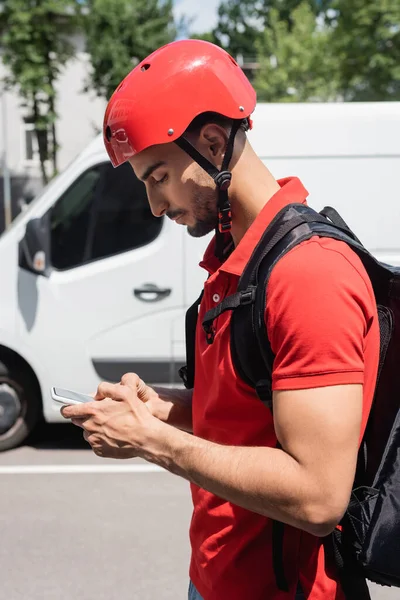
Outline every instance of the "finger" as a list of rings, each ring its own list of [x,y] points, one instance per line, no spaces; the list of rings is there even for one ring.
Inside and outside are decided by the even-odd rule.
[[[93,397],[96,402],[101,401],[106,399],[107,397],[102,395],[97,391],[94,395],[93,393]]]
[[[93,434],[85,430],[83,434],[83,438],[84,438],[86,442],[90,443],[89,439]]]
[[[146,384],[137,374],[133,373],[128,373],[123,376],[121,380],[121,384],[131,388],[134,392],[135,391],[139,399],[143,402],[147,402],[149,398],[149,390]]]
[[[102,382],[98,387],[96,392],[94,395],[94,400],[96,401],[103,400],[109,397],[110,397],[105,390],[108,389],[107,386],[113,387],[120,384],[116,384],[108,382]]]
[[[92,433],[87,432],[85,431],[83,435],[83,436],[85,440],[91,447],[94,453],[100,457],[104,456],[103,455],[103,450],[98,438]]]
[[[70,405],[62,407],[61,412],[62,416],[67,419],[86,419],[94,414],[95,404],[94,402],[83,403],[74,405]]]
[[[72,418],[71,421],[72,424],[83,429],[85,428],[84,426],[86,419],[82,419]]]
[[[139,382],[137,390],[137,394],[140,399],[145,402],[147,401],[149,396],[148,393],[148,387],[145,382],[141,379],[139,379]]]
[[[103,399],[108,398],[118,401],[122,401],[127,400],[130,395],[129,388],[126,386],[119,384],[115,384],[104,382],[99,385],[98,389],[98,393]],[[134,390],[134,391],[136,395],[136,390]]]
[[[105,399],[105,396],[104,396],[100,393],[99,388],[101,386],[98,386],[97,390],[94,394],[93,396],[95,401],[97,401]]]
[[[94,444],[98,443],[98,437],[97,437],[95,432],[86,430],[84,430],[83,437],[91,446],[96,445]]]
[[[100,383],[95,394],[94,395],[94,401],[95,399],[97,401],[107,399],[105,398],[110,397],[105,390],[107,389],[107,386],[115,387],[116,384],[108,382],[103,382],[101,383]]]
[[[136,391],[138,390],[141,381],[138,375],[134,373],[126,373],[121,379],[121,384],[131,388]],[[144,383],[143,381],[142,384]]]

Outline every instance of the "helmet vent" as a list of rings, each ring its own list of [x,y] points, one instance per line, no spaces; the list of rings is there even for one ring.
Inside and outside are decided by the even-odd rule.
[[[141,66],[141,71],[147,71],[150,67],[151,65],[148,63],[145,64]]]
[[[112,135],[111,130],[112,129],[108,126],[107,126],[105,134],[107,141],[110,142],[111,140]]]

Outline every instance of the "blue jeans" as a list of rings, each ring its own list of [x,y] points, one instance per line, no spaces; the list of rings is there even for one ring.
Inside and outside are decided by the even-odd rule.
[[[191,581],[189,585],[188,600],[203,600],[203,599],[197,591],[192,582]],[[302,592],[300,590],[296,595],[295,600],[304,600],[304,596]]]
[[[188,600],[203,600],[203,599],[197,591],[192,582],[190,580],[188,595]]]

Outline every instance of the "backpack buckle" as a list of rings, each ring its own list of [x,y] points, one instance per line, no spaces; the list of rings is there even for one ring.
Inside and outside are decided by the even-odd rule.
[[[228,203],[228,206],[219,210],[219,219],[218,228],[220,233],[225,233],[230,231],[231,229],[232,214],[230,205]]]
[[[255,302],[257,286],[252,286],[241,292],[240,305],[243,306],[247,305],[252,304]]]

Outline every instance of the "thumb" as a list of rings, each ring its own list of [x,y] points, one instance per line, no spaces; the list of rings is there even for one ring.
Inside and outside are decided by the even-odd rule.
[[[147,386],[143,380],[139,378],[137,389],[137,394],[140,400],[144,401],[145,403],[148,399],[148,393]]]
[[[123,401],[128,399],[129,392],[126,386],[119,384],[114,384],[107,382],[103,382],[98,386],[98,390],[96,395],[95,400],[98,400],[108,398],[118,401]]]
[[[129,387],[136,392],[139,399],[143,402],[147,402],[150,397],[150,389],[142,379],[135,373],[126,373],[121,379],[121,384]]]

